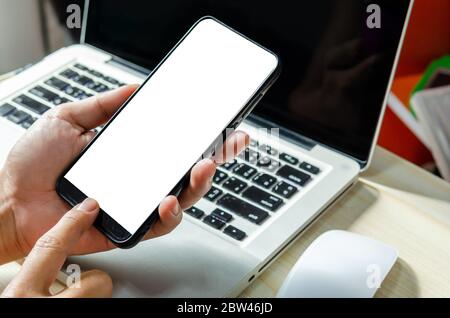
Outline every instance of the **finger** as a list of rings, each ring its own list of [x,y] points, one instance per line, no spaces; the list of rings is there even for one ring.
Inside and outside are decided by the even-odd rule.
[[[181,222],[182,218],[182,209],[175,196],[167,196],[161,203],[159,207],[159,218],[152,227],[148,233],[144,236],[144,240],[164,235],[169,233]]]
[[[179,201],[182,209],[186,209],[190,207],[208,192],[211,187],[213,178],[216,170],[216,165],[212,159],[206,158],[197,163],[192,169],[190,174],[190,178],[189,185],[182,192],[179,196]]]
[[[229,136],[228,136],[223,145],[222,145],[215,151],[214,160],[219,165],[227,162],[231,160],[235,157],[248,146],[250,141],[250,137],[245,133],[241,131],[235,131]]]
[[[104,298],[112,296],[112,291],[113,285],[110,276],[103,272],[98,270],[93,270],[82,273],[80,278],[79,287],[72,286],[66,289],[54,296],[56,298]]]
[[[191,171],[190,182],[187,188],[183,190],[179,197],[179,201],[182,209],[186,209],[190,207],[208,192],[211,187],[215,171],[216,164],[222,164],[233,159],[238,154],[248,146],[250,138],[246,133],[239,131],[235,131],[228,137],[223,145],[219,147],[213,159],[204,159],[195,165]]]
[[[95,136],[96,134],[97,133],[91,130],[90,130],[88,131],[87,131],[81,135],[82,144],[83,148],[89,144]]]
[[[86,99],[81,101],[68,103],[60,106],[57,110],[58,117],[67,121],[74,125],[80,126],[85,130],[90,130],[99,126],[107,121],[118,109],[134,92],[137,89],[138,85],[127,85],[120,88],[95,96]]]
[[[98,203],[92,199],[87,199],[65,214],[58,223],[38,240],[26,259],[19,273],[13,281],[13,286],[25,286],[29,289],[45,294],[55,279],[65,260],[71,251],[72,247],[76,244],[85,231],[89,229],[93,223],[98,213],[99,209]]]

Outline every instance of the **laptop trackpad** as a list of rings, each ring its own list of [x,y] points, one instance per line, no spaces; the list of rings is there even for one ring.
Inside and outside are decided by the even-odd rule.
[[[184,219],[175,231],[165,236],[145,242],[130,250],[116,250],[108,252],[70,258],[69,263],[80,264],[82,271],[93,268],[100,269],[108,273],[114,279],[114,297],[222,297],[227,296],[241,279],[258,264],[258,260],[217,236],[210,233]]]

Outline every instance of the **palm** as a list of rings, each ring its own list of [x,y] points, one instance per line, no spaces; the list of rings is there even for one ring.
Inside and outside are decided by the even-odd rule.
[[[86,132],[81,128],[57,117],[44,116],[15,146],[9,155],[5,169],[10,184],[14,184],[16,201],[15,215],[18,238],[23,249],[30,250],[38,238],[59,221],[59,220],[70,207],[58,195],[55,190],[56,179],[63,170],[87,144],[92,136],[92,132]],[[83,237],[78,244],[74,253],[86,253],[104,250],[113,247],[105,237],[98,232],[95,228],[91,228]],[[30,218],[30,211],[34,214]]]
[[[134,91],[137,86],[127,86],[120,89],[107,93],[96,99],[92,98],[79,102],[63,105],[47,113],[32,126],[11,151],[4,166],[2,183],[5,192],[13,198],[13,211],[17,244],[23,254],[27,254],[35,244],[36,240],[56,224],[70,207],[59,197],[55,190],[57,178],[94,136],[92,129],[104,123]],[[192,168],[189,186],[177,197],[166,197],[159,206],[159,219],[143,239],[147,239],[169,233],[181,220],[181,214],[175,213],[192,205],[209,190],[215,170],[215,163],[210,160],[204,160]],[[84,254],[110,249],[115,246],[93,227],[85,232],[74,248],[72,254]],[[223,160],[229,159],[245,148],[248,143],[248,135],[237,132],[227,139],[222,150],[218,150]],[[233,149],[232,153],[226,153],[226,149]]]

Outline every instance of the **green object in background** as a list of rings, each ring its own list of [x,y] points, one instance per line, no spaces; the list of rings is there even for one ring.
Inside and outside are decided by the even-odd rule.
[[[434,61],[429,65],[424,74],[422,78],[416,86],[412,92],[411,96],[412,96],[417,92],[427,88],[430,80],[436,72],[437,70],[445,68],[446,69],[450,69],[450,55],[446,55]],[[416,118],[416,115],[412,106],[410,102],[409,108],[412,113]]]

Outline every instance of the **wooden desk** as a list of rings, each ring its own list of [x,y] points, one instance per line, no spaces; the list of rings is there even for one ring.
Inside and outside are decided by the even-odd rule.
[[[271,297],[275,295],[291,268],[310,243],[321,234],[332,229],[341,229],[365,235],[391,244],[399,250],[399,259],[377,293],[377,297],[450,297],[450,185],[419,168],[397,157],[383,149],[377,148],[371,168],[360,178],[360,182],[333,206],[314,224],[279,258],[240,295],[244,297]]]
[[[282,256],[277,260],[240,295],[244,297],[271,297],[275,295],[289,271],[305,249],[314,239],[327,230],[336,229],[348,230],[381,240],[394,246],[399,250],[400,258],[378,292],[377,297],[450,297],[450,185],[439,179],[378,147],[376,151],[373,164],[351,191],[342,198],[286,250]],[[20,268],[17,263],[11,263],[0,267],[0,291]]]

